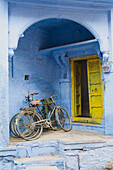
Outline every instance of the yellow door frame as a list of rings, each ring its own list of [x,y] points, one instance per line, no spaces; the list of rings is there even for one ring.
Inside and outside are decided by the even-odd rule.
[[[74,76],[74,87],[77,87],[75,88],[74,89],[74,102],[76,103],[76,107],[74,107],[74,117],[81,116],[81,65],[78,63],[74,63],[73,67],[75,67],[73,69],[75,70],[73,71],[74,75],[73,78]]]
[[[71,88],[72,104],[72,115],[73,121],[77,122],[92,123],[100,124],[101,123],[101,119],[103,118],[103,111],[101,117],[101,118],[97,118],[93,117],[91,118],[77,117],[76,108],[75,101],[76,103],[75,99],[76,101],[75,96],[75,73],[74,62],[80,60],[86,60],[84,59],[90,60],[97,59],[101,60],[99,59],[98,55],[93,55],[95,56],[80,57],[76,59],[76,58],[69,59],[71,60]],[[103,101],[103,92],[102,79],[101,81],[101,85],[102,101]],[[102,66],[100,66],[100,67],[101,77],[102,75]],[[102,103],[102,109],[103,107],[103,102]],[[91,109],[91,105],[89,104],[90,105],[90,109]],[[102,61],[98,61],[100,62]],[[90,101],[90,98],[89,99]]]

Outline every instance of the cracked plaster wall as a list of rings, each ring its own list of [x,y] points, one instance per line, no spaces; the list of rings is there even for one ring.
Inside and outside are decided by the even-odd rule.
[[[7,42],[8,38],[8,5],[6,1],[2,0],[0,2],[0,147],[2,146],[6,146],[8,145],[9,137],[9,129],[8,125],[9,119],[8,112],[8,40]]]
[[[112,158],[113,152],[113,145],[112,141],[108,142],[80,143],[65,143],[58,141],[53,141],[51,142],[42,142],[44,143],[36,142],[29,142],[17,144],[16,146],[12,146],[5,148],[0,148],[0,156],[1,154],[0,160],[1,170],[20,170],[30,167],[49,165],[53,165],[58,167],[59,169],[64,170],[87,170],[85,169],[91,170],[89,169],[97,170],[112,169],[113,167],[113,156]],[[35,157],[37,160],[41,157],[43,158],[45,155],[47,160],[47,157],[53,156],[53,161],[51,158],[51,161],[46,161],[42,159],[44,161],[36,161]],[[31,158],[30,162],[20,159],[19,161],[19,158]],[[54,161],[54,156],[61,157],[61,159],[56,161]],[[18,158],[18,162],[17,160],[13,158]],[[34,162],[33,160],[32,158],[34,158]]]

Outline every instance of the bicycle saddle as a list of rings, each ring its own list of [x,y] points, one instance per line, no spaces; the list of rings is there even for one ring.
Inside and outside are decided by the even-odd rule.
[[[40,102],[40,100],[38,100],[30,102],[31,105],[38,105]]]

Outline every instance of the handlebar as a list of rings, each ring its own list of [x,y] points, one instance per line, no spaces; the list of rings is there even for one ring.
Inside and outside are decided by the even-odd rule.
[[[49,96],[51,97],[49,98],[53,100],[53,97],[58,96],[55,94],[53,96]]]
[[[33,96],[38,94],[39,93],[35,93],[29,94],[29,90],[28,92],[28,96],[25,96],[26,100],[29,101],[29,102],[34,100],[33,97]],[[32,99],[30,99],[30,94],[32,97]]]
[[[31,93],[33,94],[29,94],[32,95],[36,95],[40,93]]]
[[[35,93],[29,94],[29,90],[28,92],[28,96],[26,96],[24,97],[28,100],[26,101],[30,101],[29,102],[34,100],[33,96],[38,94],[40,93]],[[51,101],[54,101],[53,98],[54,97],[58,95],[55,94],[49,97],[53,100]],[[31,94],[32,98],[31,100],[30,96]]]
[[[55,94],[49,97],[52,98],[58,95]]]
[[[34,93],[30,94],[32,97],[32,102],[34,100],[33,96],[39,94],[37,93]]]

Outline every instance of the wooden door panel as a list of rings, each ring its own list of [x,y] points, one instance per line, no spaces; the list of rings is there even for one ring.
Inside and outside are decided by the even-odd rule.
[[[75,72],[75,82],[74,80],[75,85],[74,90],[75,88],[75,116],[81,116],[81,64],[77,63],[78,62],[74,62]]]
[[[93,96],[94,93],[94,95],[98,95],[101,94],[101,84],[90,84],[90,92]]]
[[[94,73],[90,73],[89,76],[90,83],[96,83],[94,84],[100,83],[100,77],[101,77],[99,72],[92,72]]]
[[[91,100],[91,108],[94,107],[101,107],[102,105],[102,101],[101,103],[102,98],[101,100],[101,94],[100,96],[98,95],[91,95],[90,98],[91,96],[90,102]]]
[[[81,115],[81,68],[80,64],[76,63],[78,62],[72,61],[71,62],[71,66],[72,74],[71,72],[72,80],[71,78],[72,84],[72,107],[73,114],[72,116],[74,121],[76,117]]]
[[[102,119],[103,111],[103,89],[101,77],[102,75],[102,68],[100,59],[94,59],[92,60],[88,60],[87,62],[88,78],[88,82],[89,98],[90,112],[90,116],[95,119]]]
[[[97,58],[94,62],[94,59],[93,62],[88,62],[90,63],[89,66],[89,72],[95,71],[93,72],[98,71],[100,70],[99,65],[99,60]],[[88,61],[89,61],[89,60],[88,59]],[[90,59],[90,61],[91,61],[91,60]]]
[[[98,108],[94,107],[92,109],[92,118],[94,119],[98,119],[96,118],[100,119],[104,118],[103,117],[101,113],[102,109],[103,108],[99,107],[101,108],[97,107]]]

